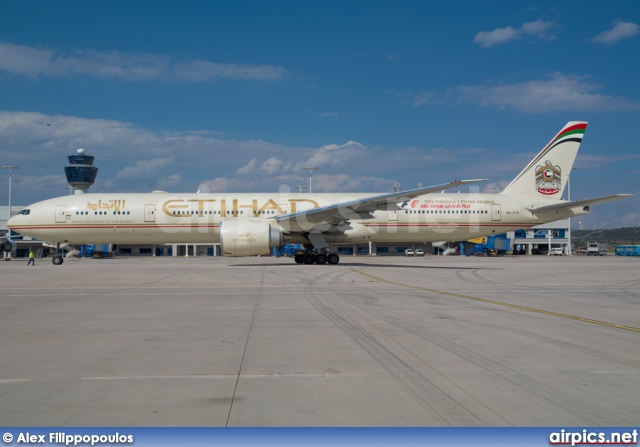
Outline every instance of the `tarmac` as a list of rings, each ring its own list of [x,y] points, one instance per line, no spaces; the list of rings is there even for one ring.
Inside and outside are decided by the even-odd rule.
[[[0,426],[200,426],[204,427],[337,426],[640,426],[640,258],[608,257],[507,256],[498,258],[425,256],[420,258],[343,256],[339,265],[297,265],[289,258],[163,257],[65,260],[63,266],[54,266],[49,259],[36,259],[36,266],[27,266],[26,259],[0,263]]]

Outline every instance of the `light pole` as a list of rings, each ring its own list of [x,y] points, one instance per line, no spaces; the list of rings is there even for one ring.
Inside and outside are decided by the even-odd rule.
[[[302,190],[308,188],[307,186],[297,186],[294,188],[297,188],[299,193],[302,193]]]
[[[572,255],[571,236],[571,219],[569,216],[568,221],[568,251],[567,255]],[[570,177],[571,171],[567,177],[568,200],[570,202],[571,202],[570,191]],[[571,170],[577,170],[577,168],[573,166]]]
[[[9,197],[8,201],[9,209],[9,218],[11,218],[12,195],[12,170],[17,169],[21,169],[17,166],[13,166],[9,165],[7,166],[3,166],[3,169],[9,169]]]
[[[316,170],[320,168],[317,167],[309,166],[305,167],[304,166],[303,170],[309,170],[309,191],[311,194],[312,190],[312,182],[311,184],[312,178],[312,170]]]

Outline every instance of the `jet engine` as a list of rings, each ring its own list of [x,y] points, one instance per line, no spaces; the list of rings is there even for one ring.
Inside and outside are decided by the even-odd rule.
[[[11,240],[1,240],[0,243],[0,251],[5,252],[11,252],[15,246],[14,243],[11,242]]]
[[[269,254],[271,248],[280,246],[284,244],[283,232],[268,221],[259,219],[224,219],[220,225],[220,237],[221,247],[223,255],[235,257]]]

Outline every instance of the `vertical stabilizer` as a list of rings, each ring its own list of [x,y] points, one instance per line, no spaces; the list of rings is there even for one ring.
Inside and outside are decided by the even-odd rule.
[[[568,123],[542,150],[508,186],[504,189],[503,193],[529,197],[561,199],[566,184],[566,180],[570,173],[587,126],[587,122],[573,121]]]

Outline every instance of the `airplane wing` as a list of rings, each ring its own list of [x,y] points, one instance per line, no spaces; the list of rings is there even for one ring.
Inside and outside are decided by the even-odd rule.
[[[526,209],[534,213],[543,212],[549,212],[580,207],[588,207],[588,206],[626,198],[633,196],[633,194],[616,194],[618,195],[607,196],[598,198],[575,201],[564,201],[550,205],[546,205],[535,207],[527,207]]]
[[[378,210],[399,210],[398,204],[422,195],[440,191],[450,188],[485,181],[485,179],[477,179],[473,180],[458,180],[443,184],[414,189],[405,191],[390,193],[342,202],[322,207],[292,213],[276,217],[275,220],[281,225],[294,231],[298,228],[303,229],[322,224],[337,224],[347,220],[372,218],[371,213]]]

